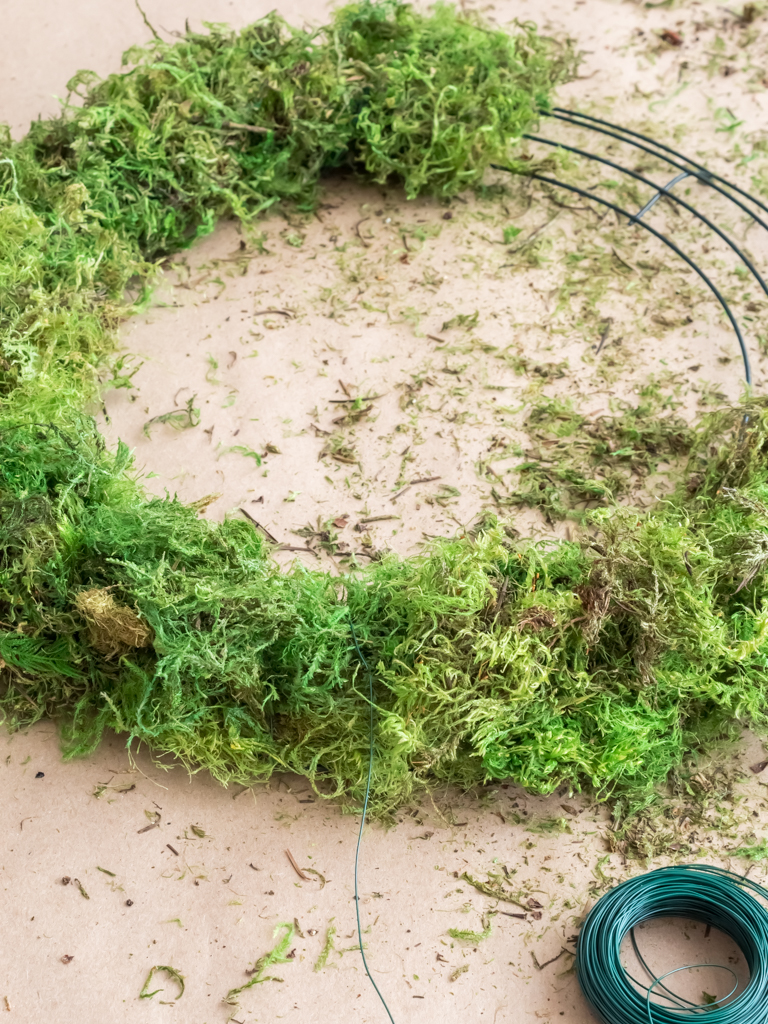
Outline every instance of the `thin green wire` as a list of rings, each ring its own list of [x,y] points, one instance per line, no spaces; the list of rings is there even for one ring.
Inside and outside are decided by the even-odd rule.
[[[685,865],[658,869],[622,883],[600,899],[588,915],[579,937],[576,966],[579,984],[588,1003],[605,1024],[677,1024],[705,1014],[707,1024],[768,1024],[768,891],[759,884],[725,870],[707,865]],[[741,950],[749,970],[749,981],[738,995],[738,980],[731,968],[717,964],[693,964],[655,976],[639,952],[633,930],[641,922],[665,917],[692,919],[710,925],[731,937]],[[730,993],[710,1004],[697,1004],[677,995],[663,982],[680,971],[711,966],[730,972],[735,981]],[[631,976],[621,962],[621,946],[627,934],[651,983],[646,986]],[[657,1001],[658,997],[676,1005],[669,1007]]]
[[[359,946],[366,973],[388,1016],[391,1024],[395,1024],[392,1014],[371,973],[365,956],[359,910],[358,879],[358,869],[361,844],[366,817],[370,794],[374,751],[374,705],[372,673],[359,645],[353,623],[350,617],[349,624],[355,648],[359,659],[367,674],[369,687],[369,756],[366,789],[364,803],[356,847],[354,869],[354,895]]]

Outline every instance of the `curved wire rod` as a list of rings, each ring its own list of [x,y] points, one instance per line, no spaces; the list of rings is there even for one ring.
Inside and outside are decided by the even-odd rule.
[[[669,199],[686,209],[701,221],[724,241],[745,264],[761,287],[768,297],[768,285],[754,265],[744,252],[715,224],[707,217],[686,201],[674,193],[665,190],[669,185],[663,189],[643,175],[622,166],[607,158],[593,154],[578,148],[526,133],[525,138],[550,146],[563,149],[591,160],[599,162],[627,175],[653,188],[658,194],[663,192]],[[637,223],[640,218],[640,214],[636,214],[631,217],[631,223]]]
[[[768,224],[750,209],[740,200],[717,184],[710,173],[705,170],[701,171],[692,170],[676,160],[657,151],[642,143],[594,124],[586,124],[569,117],[565,117],[558,113],[543,111],[543,113],[570,124],[589,129],[611,137],[648,153],[659,159],[664,160],[671,165],[681,170],[688,170],[691,175],[711,187],[736,205],[768,232]],[[739,189],[737,189],[758,205],[762,207],[761,203]],[[736,190],[736,186],[731,186],[726,182],[731,187]]]
[[[613,128],[651,143],[657,147],[666,151],[683,160],[702,171],[707,177],[717,180],[739,193],[768,213],[768,207],[760,200],[738,186],[733,184],[725,178],[710,171],[703,165],[695,161],[669,146],[639,132],[621,127],[607,121],[585,114],[556,107],[552,109],[559,113],[568,114]]]
[[[635,222],[664,243],[698,274],[717,299],[724,311],[737,337],[743,361],[746,385],[751,388],[752,380],[751,367],[747,348],[739,326],[726,300],[719,290],[704,271],[673,242],[662,233],[643,220]],[[538,173],[531,173],[529,177],[563,188],[612,209],[617,213],[631,220],[632,214],[624,209],[581,188]],[[510,168],[491,163],[492,168],[515,174],[521,173]]]

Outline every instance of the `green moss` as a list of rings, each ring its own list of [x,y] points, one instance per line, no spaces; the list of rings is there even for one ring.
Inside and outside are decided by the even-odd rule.
[[[280,923],[275,927],[274,934],[275,939],[282,931],[280,939],[270,951],[256,960],[252,969],[246,972],[252,976],[249,981],[238,987],[231,989],[223,1001],[231,1005],[238,1005],[238,997],[245,991],[266,981],[283,981],[279,977],[266,975],[267,970],[277,964],[291,963],[291,957],[287,955],[294,938],[294,925],[290,923]]]
[[[731,851],[734,855],[756,862],[761,862],[768,859],[768,842],[762,838],[759,842],[753,845],[746,845],[735,848]]]
[[[139,995],[139,999],[150,999],[164,990],[161,988],[153,991],[149,991],[149,987],[153,980],[156,973],[161,972],[166,974],[177,983],[179,989],[178,994],[175,998],[180,999],[185,990],[185,983],[184,978],[174,967],[162,965],[158,965],[151,968]]]
[[[650,385],[642,391],[637,405],[615,400],[612,414],[592,418],[576,410],[569,400],[541,398],[531,405],[524,426],[533,444],[515,468],[519,484],[507,493],[495,487],[493,497],[499,507],[523,505],[540,509],[549,523],[566,517],[583,521],[587,509],[614,504],[632,493],[663,463],[684,462],[694,443],[695,432],[674,413],[675,401]],[[502,459],[515,452],[501,449],[495,456]]]
[[[331,953],[335,951],[334,939],[336,934],[336,927],[330,922],[326,932],[326,937],[323,947],[313,968],[314,972],[319,972],[325,968]]]
[[[483,926],[483,931],[479,932],[463,929],[449,928],[447,934],[453,939],[470,943],[477,944],[490,937],[492,925],[491,921],[496,912],[492,911],[484,915],[482,920]]]
[[[85,413],[106,386],[126,386],[124,364],[109,361],[120,320],[149,287],[158,258],[188,245],[226,214],[249,223],[278,200],[311,205],[322,169],[345,164],[378,181],[394,174],[412,195],[428,187],[442,196],[472,183],[529,125],[563,72],[531,26],[508,38],[440,6],[429,18],[398,4],[346,7],[317,35],[292,30],[273,14],[238,34],[222,28],[127,53],[130,70],[102,81],[80,72],[71,85],[85,89],[82,105],[35,125],[21,143],[0,142],[0,709],[11,728],[47,717],[59,719],[67,756],[88,754],[109,728],[226,781],[264,779],[277,769],[304,774],[322,795],[356,801],[363,791],[368,759],[368,711],[349,627],[350,616],[376,677],[377,726],[372,795],[381,813],[438,779],[466,786],[505,777],[539,792],[587,784],[600,792],[648,792],[697,742],[734,722],[764,723],[767,709],[768,611],[764,606],[768,552],[768,406],[761,402],[711,415],[696,432],[626,409],[620,423],[588,424],[570,409],[547,407],[531,425],[556,443],[586,441],[576,479],[561,479],[548,507],[569,509],[571,494],[597,479],[606,507],[587,513],[591,544],[514,542],[491,516],[474,535],[437,543],[407,562],[390,556],[343,580],[298,566],[281,573],[252,524],[232,518],[217,526],[199,518],[197,507],[145,496],[124,444],[109,452]],[[690,459],[685,481],[674,498],[647,512],[613,506],[621,473],[642,474],[669,455]],[[194,426],[193,403],[172,426]]]
[[[648,788],[665,777],[705,723],[711,735],[730,720],[765,722],[768,617],[762,605],[766,566],[768,408],[755,402],[746,430],[735,411],[721,451],[707,460],[700,480],[726,460],[732,477],[740,479],[753,461],[762,467],[741,490],[707,487],[643,514],[634,509],[597,510],[590,520],[601,532],[599,551],[572,543],[514,543],[491,520],[475,538],[436,543],[424,556],[403,562],[392,556],[343,581],[297,566],[282,574],[249,522],[232,519],[215,526],[176,500],[146,499],[130,475],[128,452],[104,452],[97,434],[23,425],[0,433],[0,601],[2,605],[3,712],[13,726],[48,716],[63,718],[67,754],[88,754],[108,727],[178,756],[192,767],[206,767],[222,780],[263,778],[282,768],[304,773],[324,795],[359,795],[367,766],[367,719],[348,622],[351,614],[377,677],[377,755],[373,783],[379,809],[394,805],[431,777],[469,786],[488,778],[509,778],[540,792],[587,782],[604,793],[617,787]],[[134,610],[151,633],[152,643],[112,657],[93,646],[94,625],[78,610],[78,594],[107,588],[119,606]],[[713,448],[707,426],[705,450]]]

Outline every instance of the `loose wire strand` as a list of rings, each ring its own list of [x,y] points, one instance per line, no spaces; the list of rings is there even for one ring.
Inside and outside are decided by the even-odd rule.
[[[370,795],[374,752],[374,709],[373,678],[369,665],[360,648],[353,622],[350,617],[349,623],[352,637],[358,658],[367,674],[369,687],[369,753],[367,777],[365,796],[356,848],[354,866],[354,895],[359,948],[366,973],[388,1016],[391,1024],[395,1024],[392,1014],[369,969],[364,950],[359,909],[358,872],[360,852]]]

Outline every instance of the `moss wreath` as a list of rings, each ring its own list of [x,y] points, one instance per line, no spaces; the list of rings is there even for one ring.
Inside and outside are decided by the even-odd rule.
[[[409,197],[425,190],[446,197],[479,182],[490,162],[514,160],[515,146],[569,72],[569,61],[527,24],[510,36],[442,5],[424,17],[403,3],[362,1],[341,10],[317,33],[292,29],[274,14],[237,33],[220,26],[124,54],[125,71],[102,80],[80,71],[68,86],[83,102],[35,124],[20,143],[0,133],[0,709],[11,729],[51,716],[60,722],[66,756],[87,755],[109,728],[222,779],[252,782],[284,769],[306,776],[321,796],[359,800],[368,764],[368,707],[349,625],[350,617],[375,675],[377,714],[373,804],[383,814],[431,779],[465,786],[505,778],[544,794],[561,785],[646,794],[695,746],[741,722],[766,722],[768,511],[768,410],[758,401],[725,412],[703,424],[691,439],[688,482],[673,499],[648,511],[614,507],[590,513],[599,544],[516,542],[491,519],[473,534],[433,544],[423,556],[402,560],[392,554],[341,579],[297,565],[280,572],[265,541],[244,521],[207,522],[196,507],[144,494],[124,444],[110,452],[87,413],[104,388],[130,384],[117,352],[117,326],[130,311],[126,286],[147,293],[162,258],[188,246],[227,215],[247,226],[278,201],[311,208],[323,170],[346,165],[371,182],[398,179]]]

